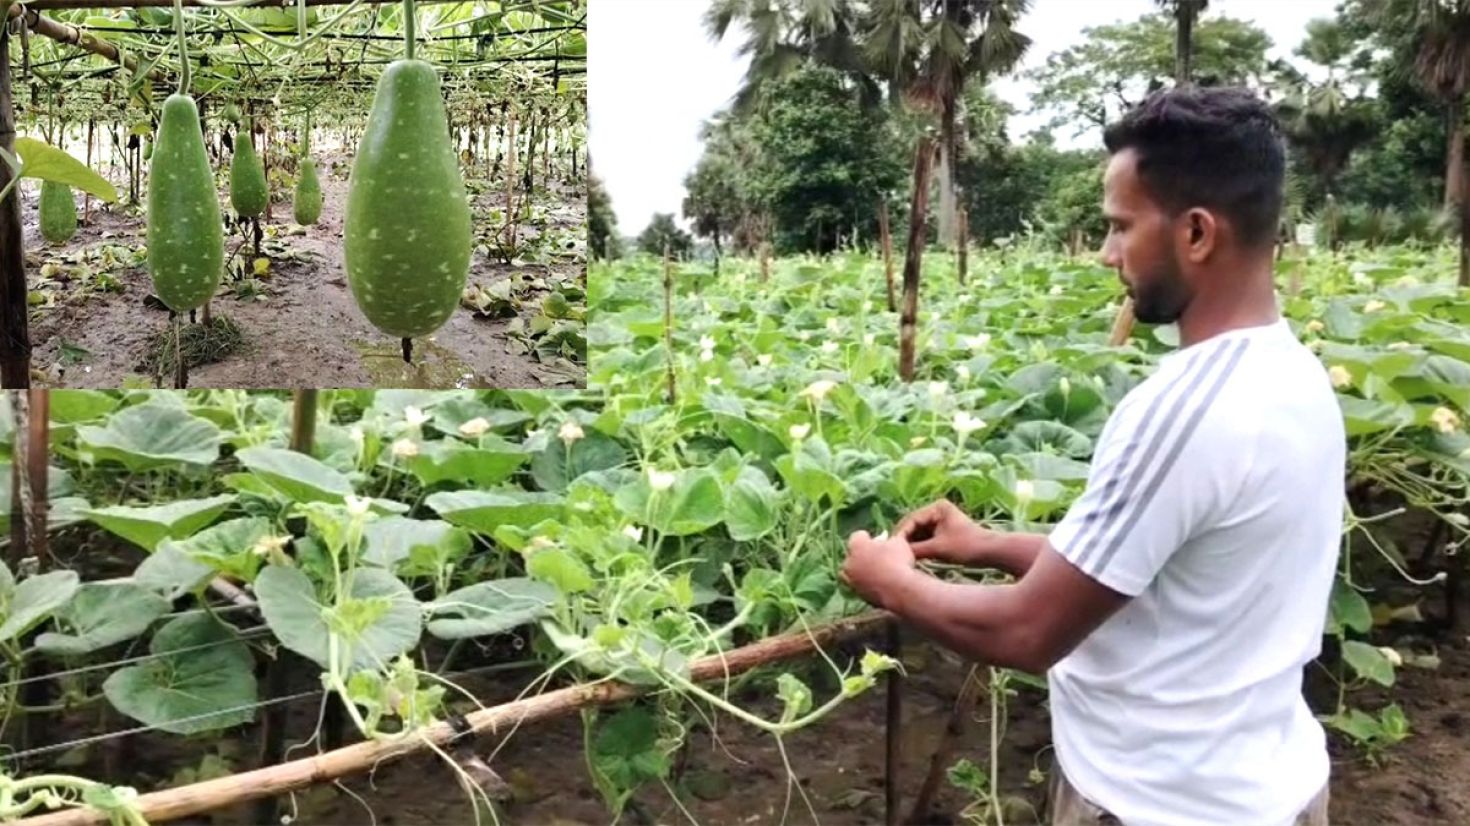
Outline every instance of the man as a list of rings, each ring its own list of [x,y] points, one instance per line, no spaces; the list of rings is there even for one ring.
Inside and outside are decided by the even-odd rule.
[[[1114,409],[1097,442],[1085,491],[1049,535],[1000,534],[979,527],[946,501],[908,515],[886,541],[853,534],[842,577],[860,595],[972,660],[1048,675],[1056,759],[1048,822],[1150,826],[1326,824],[1328,765],[1324,732],[1301,696],[1303,667],[1318,654],[1337,559],[1344,502],[1345,432],[1329,379],[1317,358],[1297,340],[1276,309],[1271,250],[1281,207],[1284,160],[1278,127],[1267,107],[1243,89],[1183,89],[1156,93],[1107,130],[1103,210],[1110,226],[1102,260],[1118,271],[1140,322],[1178,324],[1180,345]],[[1016,583],[996,586],[944,582],[914,567],[919,558],[1009,570]]]

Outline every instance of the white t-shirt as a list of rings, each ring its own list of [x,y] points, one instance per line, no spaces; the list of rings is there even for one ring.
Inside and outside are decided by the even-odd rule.
[[[1052,547],[1088,576],[1133,598],[1049,672],[1054,741],[1061,768],[1078,792],[1131,826],[1290,825],[1326,782],[1330,771],[1324,733],[1301,696],[1303,669],[1319,652],[1338,555],[1344,508],[1345,434],[1339,406],[1323,366],[1283,321],[1229,332],[1164,356],[1156,372],[1129,393],[1107,421],[1095,451],[1086,489],[1049,537]]]

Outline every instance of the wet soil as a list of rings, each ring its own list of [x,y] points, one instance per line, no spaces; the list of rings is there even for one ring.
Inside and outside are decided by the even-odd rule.
[[[515,329],[530,323],[548,289],[538,289],[529,282],[585,284],[584,250],[566,240],[584,236],[585,197],[575,185],[556,182],[534,196],[544,218],[521,229],[522,234],[555,236],[559,247],[536,263],[504,263],[477,246],[467,283],[486,287],[514,276],[526,281],[518,318],[486,319],[461,306],[438,332],[415,342],[414,365],[403,363],[399,341],[376,330],[358,310],[347,286],[342,256],[342,221],[349,164],[343,157],[326,156],[319,167],[325,204],[318,224],[293,231],[289,192],[278,192],[262,248],[271,263],[257,285],[227,280],[210,305],[213,315],[230,317],[245,335],[244,347],[220,361],[190,369],[189,387],[253,388],[426,387],[518,388],[571,387],[585,384],[585,366],[561,358],[540,358]],[[63,248],[48,247],[38,233],[34,192],[25,209],[29,286],[46,300],[32,310],[33,378],[50,386],[104,388],[154,384],[144,365],[150,342],[169,325],[168,312],[149,300],[150,282],[145,263],[135,253],[144,242],[144,220],[139,210],[93,205],[91,218]],[[115,283],[109,291],[72,267],[79,263],[96,272],[94,247],[116,244],[122,261],[106,271]],[[227,272],[255,256],[237,233],[226,237],[226,256],[240,250]],[[481,237],[495,196],[487,192],[475,198],[477,228]]]

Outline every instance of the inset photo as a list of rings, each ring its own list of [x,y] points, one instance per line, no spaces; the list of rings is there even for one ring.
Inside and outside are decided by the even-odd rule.
[[[180,7],[42,0],[12,9],[0,76],[0,132],[15,131],[0,178],[7,199],[0,206],[0,359],[5,387],[146,388],[571,388],[586,383],[586,0],[529,3],[332,1],[269,9],[187,0]]]

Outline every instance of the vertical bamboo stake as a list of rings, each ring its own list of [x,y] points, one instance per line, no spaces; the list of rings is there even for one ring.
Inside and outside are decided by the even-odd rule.
[[[8,394],[13,419],[16,423],[14,451],[15,460],[11,462],[10,535],[9,564],[13,572],[24,555],[28,544],[28,533],[29,521],[26,517],[26,494],[29,490],[29,484],[26,478],[28,467],[22,459],[24,442],[27,436],[24,430],[22,416],[28,391],[16,391]]]
[[[27,483],[29,487],[25,516],[28,521],[29,556],[35,557],[44,567],[49,568],[48,516],[49,508],[48,494],[49,414],[49,390],[33,388],[28,390],[28,406],[26,422],[27,442],[23,460],[29,465]],[[16,450],[13,461],[22,462],[22,454]]]
[[[929,811],[956,743],[964,737],[972,711],[977,701],[980,685],[978,666],[971,666],[954,704],[939,743],[931,758],[929,769],[921,786],[909,815],[909,824],[924,824],[932,822]]]
[[[929,184],[934,152],[934,140],[925,136],[919,141],[914,164],[914,190],[911,196],[910,223],[903,277],[903,303],[900,320],[900,356],[899,373],[902,381],[911,383],[914,375],[919,282],[924,248]]]
[[[897,312],[898,307],[897,302],[895,277],[892,254],[891,236],[889,220],[889,212],[886,202],[880,197],[878,207],[878,215],[881,245],[885,271],[887,292],[888,312]]]
[[[87,127],[87,136],[86,161],[88,168],[91,168],[93,156],[93,151],[94,131],[95,121],[89,119]],[[90,217],[91,197],[90,192],[84,194],[84,205],[83,224],[89,223]]]
[[[311,455],[316,425],[318,390],[294,390],[290,450]],[[288,706],[277,702],[268,708],[263,719],[261,747],[259,763],[262,768],[278,765],[284,758]],[[290,664],[284,659],[290,654],[283,646],[277,646],[275,658],[268,664],[266,677],[268,700],[285,695]],[[255,802],[254,822],[265,824],[279,822],[278,797],[266,796]],[[323,722],[327,738],[336,737],[338,743],[325,746],[330,749],[340,745],[341,729],[340,703],[328,700],[327,707],[329,716],[332,709],[338,709],[335,733],[332,729],[333,722],[330,716]]]
[[[265,174],[266,190],[266,201],[264,219],[268,222],[272,220],[272,207],[271,188],[269,175],[270,157],[270,121],[266,119],[261,132],[261,155],[262,168]],[[258,222],[255,227],[256,235],[256,255],[259,256],[260,230]]]
[[[1132,299],[1126,297],[1115,318],[1109,340],[1109,345],[1114,347],[1121,346],[1131,334],[1135,319]]]
[[[676,386],[675,355],[672,341],[673,319],[673,268],[667,243],[664,249],[664,292],[665,314],[665,342],[667,357],[667,395],[669,405],[674,404],[677,397]]]
[[[900,802],[899,789],[899,777],[901,770],[902,692],[903,683],[900,671],[896,668],[885,675],[886,687],[885,752],[885,826],[898,826]],[[902,643],[901,626],[897,620],[891,620],[887,625],[886,632],[887,654],[897,660],[902,658]]]
[[[967,280],[969,232],[967,208],[959,207],[957,211],[958,224],[957,231],[958,238],[957,261],[957,272],[959,284],[963,286]]]
[[[509,248],[513,250],[515,246],[515,238],[517,225],[514,202],[516,154],[516,115],[515,108],[510,108],[508,128],[506,179],[506,215],[507,225],[506,230],[509,240]]]
[[[30,366],[31,346],[29,336],[27,290],[23,249],[23,234],[20,210],[20,191],[17,185],[0,204],[0,388],[28,388],[30,384]],[[13,109],[8,26],[0,26],[0,147],[13,153],[15,134]],[[0,190],[11,183],[13,174],[8,164],[0,163]],[[23,542],[15,547],[23,548]]]

